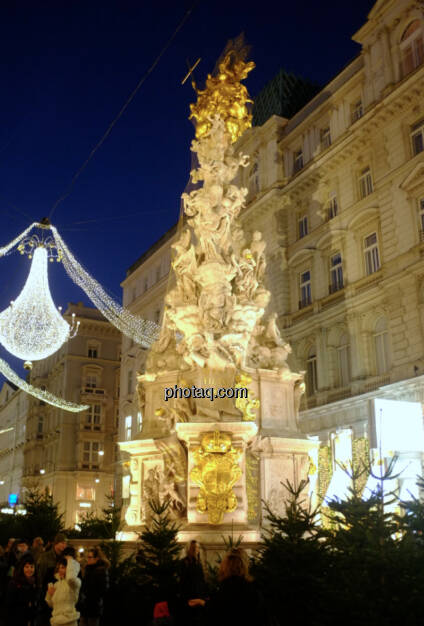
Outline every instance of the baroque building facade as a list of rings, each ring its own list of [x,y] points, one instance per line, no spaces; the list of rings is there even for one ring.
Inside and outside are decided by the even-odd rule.
[[[25,443],[23,451],[23,487],[47,488],[63,513],[66,527],[73,527],[88,512],[99,513],[108,503],[107,497],[115,495],[115,471],[117,459],[116,447],[118,420],[119,374],[121,335],[96,309],[84,306],[81,302],[77,304],[69,304],[64,317],[70,319],[73,312],[80,323],[77,335],[61,347],[55,354],[34,364],[31,373],[31,383],[68,400],[89,406],[88,410],[78,413],[71,413],[49,405],[35,398],[29,398]]]
[[[21,504],[22,494],[23,454],[26,436],[26,427],[29,405],[29,396],[10,382],[4,382],[0,394],[0,504],[4,507],[10,509],[9,500],[14,503],[16,498],[16,505]]]
[[[240,217],[246,232],[262,231],[267,244],[267,279],[280,330],[292,347],[292,369],[305,371],[306,393],[302,400],[300,422],[303,432],[318,438],[325,454],[319,453],[323,480],[319,493],[324,496],[337,461],[367,454],[372,401],[381,398],[424,402],[424,262],[424,13],[422,4],[408,0],[378,1],[353,39],[361,46],[360,54],[290,119],[276,115],[271,106],[256,118],[258,124],[244,133],[236,147],[250,156],[250,165],[239,176],[238,184],[249,188],[246,206]],[[124,303],[133,311],[159,321],[167,283],[166,275],[176,231],[170,231],[134,264],[123,283]],[[144,354],[140,349],[131,356],[131,345],[123,348],[120,407],[122,440],[131,439],[143,415],[132,408],[135,369],[143,370]],[[162,267],[159,281],[152,279],[156,267]]]

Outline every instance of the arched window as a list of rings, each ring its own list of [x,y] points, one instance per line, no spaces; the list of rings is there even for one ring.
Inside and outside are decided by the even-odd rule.
[[[420,20],[415,20],[409,24],[403,33],[400,44],[401,54],[402,75],[406,76],[424,62],[424,50],[423,27]]]
[[[350,349],[349,338],[347,333],[343,333],[339,341],[339,345],[337,349],[338,355],[338,362],[339,384],[342,388],[346,386],[350,383],[351,376],[350,363]]]
[[[390,364],[389,347],[388,338],[387,321],[383,316],[376,321],[374,333],[374,343],[376,366],[376,371],[377,375],[381,375],[385,373],[389,370]]]
[[[317,367],[317,362],[316,349],[313,345],[309,350],[307,358],[306,367],[306,390],[307,396],[311,396],[315,394],[318,390]]]

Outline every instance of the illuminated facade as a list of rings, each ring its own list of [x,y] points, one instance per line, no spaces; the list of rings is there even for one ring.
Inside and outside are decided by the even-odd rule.
[[[69,305],[64,317],[69,319],[74,312],[80,324],[78,335],[62,346],[58,352],[42,361],[34,363],[30,382],[39,387],[44,387],[64,398],[89,405],[89,409],[80,413],[70,413],[30,398],[24,451],[23,487],[37,486],[41,488],[48,487],[64,516],[66,527],[74,526],[87,511],[98,512],[107,504],[106,496],[113,494],[115,489],[116,438],[118,417],[119,365],[121,342],[121,333],[105,320],[99,311],[79,303]]]
[[[243,171],[237,182],[250,190],[241,219],[247,232],[261,230],[267,243],[267,277],[280,330],[293,349],[291,369],[306,371],[306,393],[302,400],[300,421],[303,432],[318,438],[322,445],[317,460],[320,471],[316,490],[323,499],[338,481],[335,461],[352,459],[357,464],[370,454],[369,428],[374,399],[380,398],[424,402],[424,263],[424,16],[417,4],[409,0],[386,2],[378,1],[353,39],[361,45],[360,54],[302,109],[288,120],[270,112],[267,121],[246,131],[236,145],[241,151],[250,155],[250,166]],[[148,317],[160,313],[167,283],[166,278],[149,285],[155,267],[168,267],[172,231],[134,265],[123,283],[125,304]],[[124,349],[121,391],[121,419],[127,412],[122,387],[128,383],[132,362],[142,366],[141,359]],[[131,427],[135,428],[136,415],[132,414]],[[121,441],[126,423],[121,420]],[[335,492],[346,488],[340,483]]]
[[[0,394],[0,503],[2,507],[7,506],[10,494],[16,494],[18,498],[18,505],[22,499],[22,489],[23,453],[26,435],[26,426],[29,404],[29,396],[10,383],[4,382]]]

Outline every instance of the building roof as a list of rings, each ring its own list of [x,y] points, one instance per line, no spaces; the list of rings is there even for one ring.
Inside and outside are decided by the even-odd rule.
[[[162,247],[164,243],[174,236],[177,230],[178,222],[177,222],[167,231],[151,246],[127,269],[126,275],[127,277],[132,273],[150,257],[156,251]]]
[[[265,86],[254,99],[252,126],[262,126],[273,114],[288,119],[292,117],[321,90],[320,86],[281,69]]]

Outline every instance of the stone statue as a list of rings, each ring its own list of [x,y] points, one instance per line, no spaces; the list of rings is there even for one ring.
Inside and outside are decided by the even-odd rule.
[[[276,322],[277,314],[273,312],[264,325],[257,325],[250,345],[248,362],[251,367],[284,371],[288,371],[287,358],[291,351],[291,346],[286,342],[282,338]]]

